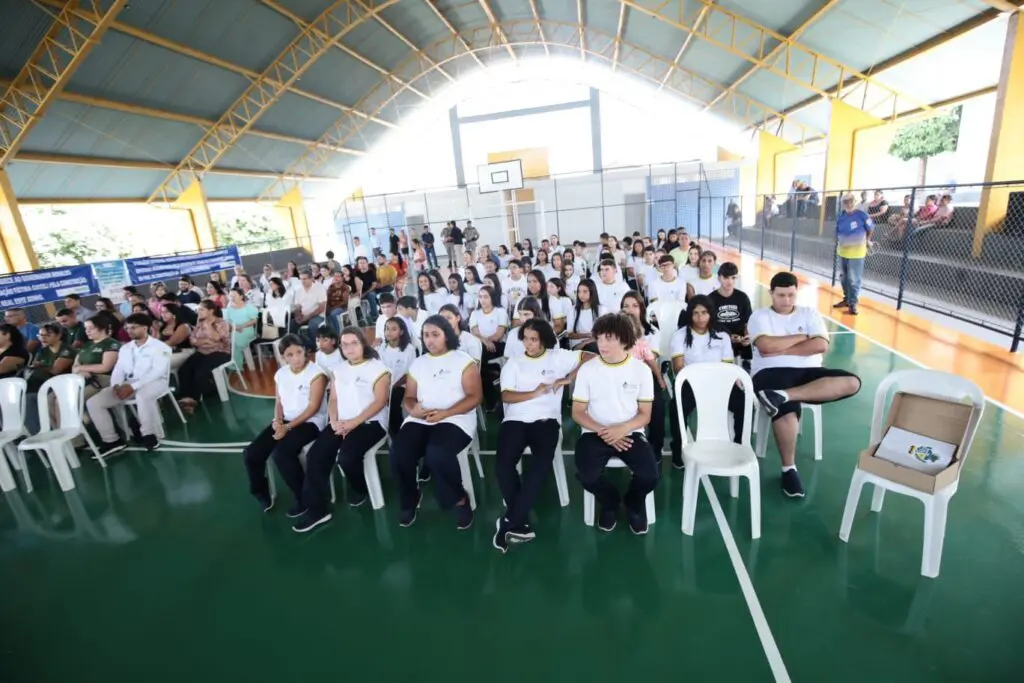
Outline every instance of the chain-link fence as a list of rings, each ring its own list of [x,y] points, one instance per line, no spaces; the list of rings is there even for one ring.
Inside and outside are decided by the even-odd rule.
[[[700,199],[714,212],[716,204],[722,221],[722,244],[838,283],[836,223],[843,194],[852,194],[857,207],[870,215],[875,225],[872,248],[865,260],[863,289],[894,300],[897,309],[909,304],[1011,336],[1011,350],[1018,350],[1024,323],[1024,182],[950,186],[929,186],[782,195],[736,196]]]

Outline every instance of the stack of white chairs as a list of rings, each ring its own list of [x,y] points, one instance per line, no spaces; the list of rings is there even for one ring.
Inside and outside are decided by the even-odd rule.
[[[739,477],[746,477],[750,482],[751,532],[753,540],[759,538],[761,533],[760,483],[758,461],[750,443],[754,395],[752,380],[743,369],[727,363],[702,363],[683,367],[676,379],[675,387],[677,394],[688,381],[695,397],[698,422],[696,439],[691,443],[687,429],[682,431],[682,453],[685,466],[683,495],[682,532],[688,535],[693,534],[701,480],[707,476],[730,476],[730,495],[735,498],[739,492]],[[734,443],[730,431],[729,397],[737,381],[744,389],[744,417],[741,444]],[[676,402],[680,424],[685,424],[681,404]]]
[[[28,492],[33,490],[24,455],[24,451],[36,451],[53,472],[62,490],[69,491],[76,487],[71,470],[81,466],[71,442],[80,435],[84,437],[99,461],[99,452],[81,421],[84,407],[84,380],[80,375],[66,374],[51,378],[44,383],[38,394],[38,403],[40,430],[38,434],[30,436],[19,443],[20,463]],[[49,397],[52,393],[55,397],[60,419],[60,427],[54,428],[51,424],[49,409]]]
[[[962,464],[955,480],[946,487],[933,493],[926,493],[863,470],[858,467],[854,470],[844,510],[839,537],[844,542],[848,542],[861,492],[865,484],[872,484],[874,488],[871,505],[871,512],[881,512],[886,490],[915,498],[924,504],[924,527],[921,575],[934,579],[939,574],[946,527],[948,504],[957,491]],[[983,413],[985,402],[984,394],[974,382],[950,373],[930,370],[911,369],[891,373],[879,386],[876,392],[871,427],[870,444],[878,444],[882,439],[882,432],[891,396],[898,392],[924,395],[951,401],[970,401],[976,409],[958,458],[962,461],[968,454]]]

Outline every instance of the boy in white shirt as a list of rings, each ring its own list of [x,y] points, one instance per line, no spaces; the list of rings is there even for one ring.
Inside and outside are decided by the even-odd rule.
[[[600,314],[616,313],[620,311],[622,298],[630,289],[626,283],[618,278],[618,270],[613,260],[605,259],[600,262],[599,271],[600,279],[595,283],[600,304],[599,310]]]
[[[408,329],[411,339],[419,350],[421,345],[420,334],[420,330],[421,322],[418,318],[419,312],[418,300],[412,296],[402,296],[397,303],[397,316],[401,319]],[[426,318],[425,312],[422,318]]]
[[[812,308],[795,306],[798,280],[791,272],[781,272],[774,275],[770,283],[772,307],[755,311],[748,322],[748,332],[753,344],[752,378],[757,398],[773,421],[773,429],[782,462],[782,490],[787,497],[804,497],[804,491],[795,467],[795,449],[802,403],[821,404],[840,400],[856,394],[862,385],[860,379],[849,371],[822,368],[822,356],[828,348],[829,336],[821,316]]]
[[[686,299],[688,285],[677,276],[674,259],[670,256],[664,255],[659,259],[658,266],[660,273],[658,277],[649,281],[647,290],[649,303],[659,300],[671,301],[675,300],[682,301]]]
[[[615,314],[599,317],[592,330],[601,356],[585,363],[578,370],[573,396],[572,418],[584,431],[576,445],[575,459],[578,479],[583,487],[595,496],[599,505],[598,526],[602,531],[610,531],[615,527],[620,504],[624,502],[630,527],[635,534],[645,534],[648,529],[645,498],[656,486],[659,474],[655,456],[642,431],[650,422],[654,392],[654,378],[647,365],[633,357],[630,350],[637,340],[634,325],[627,315]],[[624,497],[603,473],[608,461],[613,456],[621,459],[634,474]]]
[[[527,278],[523,273],[522,263],[518,260],[513,259],[509,262],[508,271],[508,276],[502,283],[502,287],[503,293],[513,311],[519,301],[528,295],[528,285]]]
[[[333,377],[333,369],[346,361],[338,348],[339,342],[339,335],[327,326],[322,326],[317,334],[317,350],[315,354],[315,362],[328,378],[328,383]]]
[[[698,263],[699,270],[697,278],[693,278],[688,281],[686,285],[686,301],[698,294],[708,295],[717,288],[718,282],[715,273],[715,268],[717,264],[717,255],[711,251],[706,250],[701,253]]]
[[[389,293],[382,293],[378,295],[378,302],[380,309],[380,314],[377,319],[375,325],[375,330],[374,345],[380,347],[384,342],[384,327],[388,319],[398,315],[398,308],[394,295]]]

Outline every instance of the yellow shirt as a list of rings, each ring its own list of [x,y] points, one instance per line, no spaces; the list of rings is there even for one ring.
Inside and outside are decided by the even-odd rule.
[[[376,278],[379,284],[383,286],[392,286],[397,280],[397,271],[392,265],[385,265],[383,266],[378,266],[376,270]]]

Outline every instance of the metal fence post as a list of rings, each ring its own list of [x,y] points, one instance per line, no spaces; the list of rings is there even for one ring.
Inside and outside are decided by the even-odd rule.
[[[674,212],[673,219],[669,227],[670,229],[681,226],[680,225],[678,210],[678,162],[673,162],[673,182],[672,186],[673,200],[673,206]]]
[[[742,216],[742,207],[740,210],[741,214],[741,218],[738,239],[738,248],[740,253],[744,252],[743,251],[743,236],[744,230]],[[742,197],[740,197],[740,205],[743,202]],[[756,212],[755,214],[755,222],[756,220]]]
[[[599,176],[601,196],[601,202],[600,202],[602,217],[602,232],[606,232],[605,215],[605,207],[604,184],[603,185],[604,177],[603,170],[599,170]]]
[[[556,227],[556,231],[561,242],[561,237],[559,217],[558,199],[557,182],[557,176],[552,176],[554,200],[554,204]]]
[[[837,269],[839,261],[838,250],[838,243],[839,239],[838,230],[838,226],[835,232],[835,237],[833,245],[833,264],[831,282],[831,284],[834,288],[837,278]],[[826,200],[825,204],[827,204],[827,195]],[[839,208],[839,212],[843,209]],[[838,215],[837,220],[838,222]]]
[[[766,203],[764,203],[759,224],[760,232],[760,260],[764,261],[764,249],[765,233],[771,218],[771,212]],[[762,196],[762,202],[765,200]]]
[[[1018,352],[1021,339],[1024,332],[1024,295],[1022,295],[1019,302],[1014,331],[1011,343],[1011,352],[1015,353]]]
[[[722,209],[723,207],[722,215],[723,225],[722,242],[722,246],[725,247],[726,243],[726,237],[728,232],[729,224],[729,219],[727,215],[727,199],[724,195],[722,198]]]
[[[789,270],[793,271],[795,262],[796,238],[798,219],[798,213],[794,207],[792,218],[791,241],[791,250]]]
[[[697,207],[697,238],[698,244],[701,240],[702,234],[701,230],[702,222],[702,213],[701,209],[702,203],[701,190],[698,184]]]
[[[911,190],[911,197],[908,209],[907,221],[904,228],[903,247],[903,251],[899,277],[898,291],[896,309],[901,310],[903,302],[904,294],[909,268],[909,256],[911,243],[915,229],[913,223],[913,217],[915,212],[916,194],[916,188]]]

